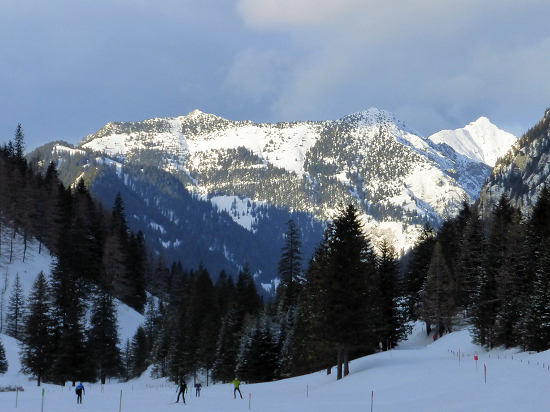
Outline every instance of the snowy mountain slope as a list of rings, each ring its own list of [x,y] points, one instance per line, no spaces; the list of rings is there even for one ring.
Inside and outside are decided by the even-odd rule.
[[[534,127],[527,131],[497,163],[493,169],[490,179],[483,188],[480,195],[482,203],[487,210],[492,210],[492,206],[498,202],[503,193],[507,194],[513,206],[521,208],[523,212],[528,213],[537,200],[540,192],[544,186],[550,184],[550,109],[547,109],[543,117]]]
[[[499,129],[494,125],[485,117],[482,117],[463,128],[452,130],[443,130],[432,135],[428,138],[438,144],[447,144],[453,148],[457,153],[464,155],[472,159],[476,159],[492,167],[496,164],[497,159],[503,156],[517,140],[517,137],[509,133]]]
[[[25,297],[28,297],[38,273],[42,271],[49,277],[54,260],[49,251],[43,246],[40,254],[39,252],[38,242],[34,240],[28,243],[26,256],[24,261],[21,253],[23,240],[17,235],[14,242],[14,248],[17,252],[13,256],[12,262],[9,262],[4,259],[0,260],[0,293],[5,289],[2,301],[0,294],[0,303],[4,304],[2,312],[4,322],[0,322],[5,327],[6,313],[16,275],[19,275]],[[138,326],[144,322],[144,317],[136,311],[117,301],[117,312],[120,319],[124,319],[124,323],[119,326],[119,335],[121,342],[125,342],[127,338],[132,338]],[[1,251],[0,256],[9,256],[8,250],[10,245],[7,241],[0,244]]]
[[[155,119],[134,123],[110,123],[98,132],[85,138],[77,147],[97,151],[127,164],[145,164],[162,168],[180,178],[188,190],[207,199],[237,196],[241,202],[259,202],[311,213],[320,220],[332,219],[338,204],[353,202],[363,211],[367,229],[374,235],[384,232],[399,250],[408,248],[416,236],[418,227],[428,220],[437,227],[443,216],[455,214],[462,202],[476,200],[483,183],[490,173],[490,167],[484,162],[492,159],[494,147],[501,147],[491,140],[499,138],[488,121],[479,121],[465,128],[469,133],[455,134],[446,145],[421,136],[412,128],[395,118],[391,113],[373,108],[331,121],[258,124],[248,121],[235,122],[198,111],[177,118]],[[453,145],[459,148],[472,150],[454,150]]]

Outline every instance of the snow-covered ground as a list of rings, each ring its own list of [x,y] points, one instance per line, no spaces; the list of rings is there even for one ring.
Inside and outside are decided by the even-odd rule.
[[[395,350],[380,353],[350,362],[350,376],[337,382],[335,368],[331,376],[321,372],[276,382],[241,386],[244,399],[233,399],[232,385],[227,384],[203,385],[201,396],[196,398],[191,388],[187,396],[187,404],[174,404],[176,387],[163,379],[153,380],[145,374],[141,378],[125,383],[110,382],[102,389],[100,384],[87,384],[82,406],[76,404],[75,388],[44,385],[40,388],[19,373],[18,348],[14,339],[1,335],[10,364],[8,373],[0,376],[0,386],[21,385],[25,392],[0,392],[0,411],[41,411],[43,388],[44,392],[44,411],[61,412],[76,411],[130,411],[135,412],[193,410],[202,412],[255,410],[265,412],[298,412],[371,411],[385,411],[427,412],[432,411],[541,411],[547,409],[550,402],[548,391],[550,352],[535,354],[521,353],[516,350],[487,352],[472,344],[467,330],[453,332],[436,341],[428,337],[419,325],[408,340]],[[476,351],[479,356],[477,367],[474,358]]]

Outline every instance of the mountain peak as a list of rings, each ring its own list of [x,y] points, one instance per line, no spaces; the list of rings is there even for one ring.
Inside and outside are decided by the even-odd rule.
[[[496,164],[497,159],[505,154],[516,141],[517,137],[500,129],[489,121],[487,117],[481,117],[463,128],[452,130],[444,130],[436,133],[428,138],[437,144],[446,144],[450,146],[458,153],[466,156],[470,158],[484,163],[492,167]]]

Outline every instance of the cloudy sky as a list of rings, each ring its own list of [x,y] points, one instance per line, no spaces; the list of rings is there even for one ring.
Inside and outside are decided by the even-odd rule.
[[[426,136],[440,130],[460,128],[484,115],[499,127],[519,136],[538,121],[550,105],[550,0],[128,0],[0,0],[0,144],[11,139],[18,123],[22,124],[29,150],[57,138],[75,143],[112,121],[139,121],[151,118],[185,115],[196,109],[230,119],[262,122],[335,119],[372,107],[388,110]]]

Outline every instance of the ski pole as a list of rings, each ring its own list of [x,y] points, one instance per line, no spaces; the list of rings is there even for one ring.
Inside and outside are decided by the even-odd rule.
[[[176,389],[176,391],[171,399],[170,403],[171,402],[172,404],[173,400],[173,399],[177,393],[179,389],[179,384]]]

